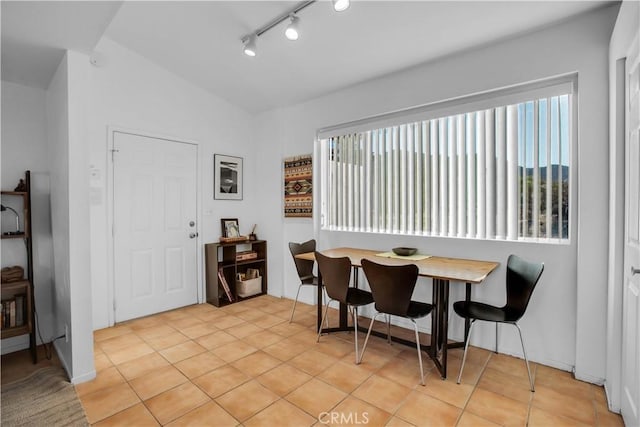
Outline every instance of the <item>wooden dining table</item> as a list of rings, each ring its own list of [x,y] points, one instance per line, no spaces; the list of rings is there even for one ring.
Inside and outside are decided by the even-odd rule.
[[[468,319],[465,320],[464,342],[448,342],[449,287],[451,282],[465,284],[465,300],[470,301],[472,284],[481,284],[485,278],[499,266],[499,262],[432,256],[417,260],[410,257],[395,257],[380,256],[384,251],[344,247],[319,251],[324,255],[331,257],[348,257],[354,270],[354,286],[358,285],[358,270],[361,266],[361,260],[365,258],[379,264],[390,265],[398,265],[415,264],[419,269],[419,276],[432,279],[432,303],[434,307],[432,319],[431,344],[421,346],[434,362],[443,379],[447,377],[447,350],[451,348],[463,347],[467,339],[470,323]],[[323,328],[322,332],[348,331],[347,307],[340,304],[339,327]],[[296,255],[297,259],[316,260],[313,252]],[[321,328],[322,316],[322,304],[319,302],[317,312],[317,327]],[[408,345],[414,346],[415,342],[392,336],[393,341]],[[318,286],[318,302],[322,301],[322,287]],[[386,334],[376,331],[371,333],[386,338]],[[319,283],[322,283],[322,277],[318,271]],[[366,332],[366,328],[361,329]]]

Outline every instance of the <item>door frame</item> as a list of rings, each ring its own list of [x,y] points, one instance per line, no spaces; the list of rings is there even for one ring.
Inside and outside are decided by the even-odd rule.
[[[200,172],[202,169],[200,143],[196,141],[148,131],[142,131],[120,126],[108,125],[107,148],[106,153],[107,159],[106,187],[107,231],[105,229],[107,245],[107,304],[108,322],[110,327],[115,325],[115,245],[113,232],[114,228],[114,210],[115,206],[114,181],[115,174],[113,156],[115,133],[121,133],[194,145],[196,149],[196,234],[196,255],[197,303],[204,303],[204,287],[203,258],[204,254],[201,233],[202,229],[201,224],[202,219],[201,208],[202,181]]]
[[[622,352],[622,327],[623,287],[624,265],[625,191],[625,124],[625,100],[626,82],[625,61],[635,40],[638,36],[638,22],[640,22],[640,6],[635,2],[622,2],[609,44],[609,201],[609,244],[607,296],[607,332],[606,343],[607,349],[605,382],[604,386],[609,410],[620,414],[622,385],[621,374]]]

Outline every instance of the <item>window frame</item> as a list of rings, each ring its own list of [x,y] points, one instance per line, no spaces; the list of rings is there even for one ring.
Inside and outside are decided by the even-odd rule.
[[[426,121],[493,108],[506,107],[510,105],[563,95],[569,95],[567,116],[569,120],[568,129],[568,163],[569,170],[567,194],[568,198],[568,209],[567,218],[568,224],[567,237],[543,237],[521,236],[520,224],[517,229],[517,237],[513,239],[495,236],[488,237],[448,235],[429,231],[407,230],[400,234],[405,236],[439,237],[478,240],[568,245],[573,243],[577,221],[576,207],[577,193],[577,155],[578,119],[577,115],[578,95],[578,73],[572,73],[554,77],[435,102],[357,120],[319,129],[316,134],[316,144],[320,159],[318,168],[320,185],[318,209],[319,214],[318,230],[392,235],[397,233],[390,229],[384,231],[368,230],[362,225],[356,229],[350,229],[345,226],[328,226],[325,218],[329,175],[324,169],[327,164],[328,150],[323,148],[323,141],[333,137]],[[521,189],[518,189],[518,211],[521,206]],[[518,222],[523,218],[518,215]]]

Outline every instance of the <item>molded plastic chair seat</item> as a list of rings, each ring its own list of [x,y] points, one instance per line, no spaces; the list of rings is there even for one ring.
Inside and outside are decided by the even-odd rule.
[[[323,279],[325,289],[329,298],[326,304],[323,316],[318,332],[317,341],[319,341],[322,331],[322,326],[327,316],[329,305],[331,301],[337,301],[347,306],[353,317],[355,350],[355,361],[359,364],[358,345],[358,325],[357,308],[374,302],[372,294],[367,291],[349,286],[352,266],[349,257],[334,258],[328,257],[318,252],[315,252],[315,258],[318,263],[318,267]]]
[[[464,318],[473,318],[478,320],[482,320],[494,322],[500,322],[505,323],[517,321],[519,318],[518,313],[503,307],[496,307],[488,304],[477,302],[458,301],[454,303],[454,311],[460,316]]]
[[[351,305],[356,306],[360,306],[369,304],[374,302],[372,295],[370,292],[358,288],[350,287],[347,292],[346,301]]]
[[[410,301],[406,316],[404,316],[413,319],[419,318],[429,315],[433,308],[431,304],[420,302],[414,301]]]
[[[361,355],[358,364],[362,361],[375,319],[381,314],[385,314],[387,318],[387,338],[390,343],[390,316],[393,315],[409,319],[413,322],[421,376],[420,383],[424,386],[424,376],[418,328],[415,320],[429,315],[434,307],[430,304],[411,300],[419,272],[418,267],[412,264],[398,266],[381,265],[363,258],[361,263],[372,292],[377,313],[372,317]]]
[[[532,294],[544,270],[544,264],[528,262],[515,255],[510,255],[507,262],[506,289],[507,300],[505,305],[500,307],[478,302],[457,301],[453,305],[454,311],[460,316],[471,321],[468,335],[465,339],[465,349],[457,383],[460,383],[465,362],[472,330],[476,320],[496,322],[496,354],[498,350],[498,323],[512,324],[518,329],[529,379],[531,392],[535,391],[530,371],[522,334],[517,322],[525,313]]]

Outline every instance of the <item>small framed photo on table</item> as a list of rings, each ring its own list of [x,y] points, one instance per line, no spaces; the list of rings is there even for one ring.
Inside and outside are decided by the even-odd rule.
[[[225,200],[242,200],[243,196],[243,159],[238,157],[214,154],[214,199]]]
[[[239,228],[238,219],[234,218],[222,218],[221,221],[222,237],[227,238],[235,238],[240,237],[240,233]]]

